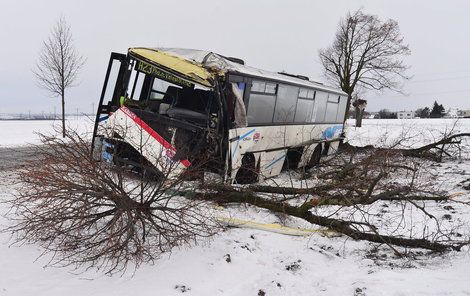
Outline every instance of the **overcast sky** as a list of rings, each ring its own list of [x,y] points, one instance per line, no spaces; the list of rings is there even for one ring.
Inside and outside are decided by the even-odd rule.
[[[446,107],[470,108],[470,0],[458,0],[376,0],[284,1],[266,0],[226,1],[204,0],[182,1],[88,1],[49,0],[33,1],[16,0],[3,2],[0,11],[0,55],[2,59],[0,69],[0,113],[33,112],[53,112],[55,107],[59,110],[59,99],[50,97],[48,93],[38,87],[31,72],[41,48],[41,41],[47,38],[55,22],[63,15],[71,25],[75,44],[79,52],[88,59],[80,75],[80,85],[68,92],[66,106],[68,112],[91,112],[93,103],[98,101],[110,51],[124,52],[131,46],[159,46],[204,49],[230,56],[240,57],[252,66],[274,71],[285,71],[309,76],[313,79],[323,81],[318,55],[318,50],[327,46],[332,42],[339,20],[350,10],[355,10],[362,7],[366,13],[376,14],[383,19],[392,18],[398,21],[402,33],[412,52],[407,62],[411,67],[409,73],[414,78],[404,86],[408,96],[391,93],[365,93],[364,98],[368,100],[368,110],[375,111],[384,108],[395,110],[413,110],[419,107],[431,105],[436,99]]]

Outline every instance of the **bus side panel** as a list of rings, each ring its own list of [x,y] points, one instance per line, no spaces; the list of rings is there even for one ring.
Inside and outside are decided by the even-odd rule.
[[[229,135],[230,142],[231,176],[232,181],[241,165],[244,154],[249,153],[253,153],[257,159],[260,158],[260,172],[261,178],[274,176],[280,173],[288,147],[304,147],[299,167],[307,164],[318,142],[330,142],[333,147],[330,151],[337,150],[337,144],[332,144],[339,140],[343,128],[343,124],[311,124],[309,125],[293,125],[263,126],[239,128],[230,130]]]
[[[271,151],[261,153],[260,168],[259,167],[260,175],[260,179],[269,178],[277,175],[281,172],[287,152],[287,149],[283,149],[279,150]]]

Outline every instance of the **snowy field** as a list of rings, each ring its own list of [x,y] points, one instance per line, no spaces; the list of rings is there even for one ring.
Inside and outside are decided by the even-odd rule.
[[[396,119],[367,119],[363,121],[363,128],[354,128],[354,120],[348,120],[347,136],[350,143],[357,146],[371,145],[389,147],[393,146],[401,148],[410,148],[417,147],[434,142],[443,138],[444,135],[468,132],[470,132],[470,119],[406,119],[402,120]]]
[[[360,295],[377,296],[384,295],[470,295],[470,254],[467,248],[460,252],[452,252],[441,255],[418,256],[414,259],[394,257],[390,252],[382,254],[381,259],[369,256],[374,244],[354,241],[343,236],[327,237],[319,233],[306,237],[295,237],[249,229],[230,229],[192,248],[175,249],[173,253],[155,262],[121,275],[108,276],[93,270],[75,270],[71,268],[43,268],[48,262],[48,256],[40,257],[42,249],[34,245],[11,246],[8,233],[0,233],[0,295],[202,295]],[[353,145],[369,145],[396,146],[398,138],[404,136],[408,140],[398,144],[405,147],[416,146],[431,142],[451,130],[455,132],[470,132],[470,119],[454,120],[364,120],[362,128],[348,127],[348,138]],[[0,121],[0,147],[6,147],[3,151],[39,142],[34,131],[52,132],[51,121]],[[470,178],[470,159],[464,161],[445,163],[438,167],[440,174],[437,179],[447,183],[453,191],[464,193],[459,198],[465,201],[470,201],[470,193],[457,186],[462,180]],[[243,208],[243,217],[262,222],[279,223],[279,217],[266,211],[247,206]],[[15,187],[11,182],[14,172],[7,168],[0,172],[0,201],[13,195]],[[89,119],[69,120],[70,126],[76,126],[82,131],[92,130]],[[5,205],[0,204],[0,225],[8,225],[9,221],[2,216],[8,211]],[[463,221],[469,221],[470,213],[463,211],[454,215]],[[288,219],[286,223],[290,226],[306,227],[299,222]],[[230,254],[231,262],[226,261],[226,254]],[[239,209],[226,209],[235,213]]]
[[[40,143],[38,133],[49,134],[55,134],[57,129],[60,133],[61,124],[61,120],[0,120],[0,148],[5,147],[14,147],[25,146]],[[81,133],[89,132],[93,130],[93,119],[86,116],[81,116],[77,117],[73,116],[67,119],[66,126],[75,130]]]

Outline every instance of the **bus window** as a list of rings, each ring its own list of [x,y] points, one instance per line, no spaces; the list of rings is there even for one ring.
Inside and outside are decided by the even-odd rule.
[[[274,122],[282,123],[283,122],[293,122],[296,108],[296,104],[299,93],[299,88],[294,86],[279,84],[278,90],[276,104],[273,121]]]
[[[277,84],[273,83],[268,83],[270,82],[266,83],[265,93],[270,94],[274,94],[272,95],[276,94],[277,88]]]
[[[314,99],[315,95],[315,91],[313,90],[308,90],[307,98],[312,99]]]
[[[251,93],[250,95],[247,114],[248,120],[248,124],[272,123],[272,121],[276,97],[271,95],[268,95]]]
[[[314,104],[314,96],[315,92],[314,90],[304,89],[301,88],[299,92],[299,97],[297,103],[295,114],[294,122],[310,122],[310,120],[312,116]]]
[[[259,81],[253,81],[251,88],[251,92],[262,93],[266,94],[275,95],[277,90],[277,84],[275,83]]]
[[[308,89],[303,89],[301,88],[299,92],[299,98],[304,98],[304,99],[308,98]]]
[[[317,91],[315,98],[315,102],[314,111],[313,115],[312,122],[318,123],[322,123],[325,122],[325,116],[326,108],[328,93]]]
[[[328,97],[327,101],[327,105],[325,118],[325,122],[330,123],[336,123],[337,121],[337,116],[339,104],[339,100],[340,96],[331,94]]]
[[[276,98],[277,84],[268,82],[260,81],[253,81],[251,85],[251,89],[249,97],[249,101],[247,110],[247,114],[248,124],[253,124],[272,123],[274,110],[276,102]]]
[[[314,104],[314,101],[312,100],[303,99],[299,98],[296,109],[294,122],[308,122],[312,115],[313,108]]]
[[[338,106],[338,104],[337,103],[327,102],[326,113],[325,118],[325,122],[330,123],[335,123],[337,118]]]
[[[251,92],[265,93],[266,84],[265,82],[255,81],[253,81],[251,88]]]

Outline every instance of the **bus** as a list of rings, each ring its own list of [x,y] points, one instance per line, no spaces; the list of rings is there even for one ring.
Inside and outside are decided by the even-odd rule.
[[[104,161],[138,167],[145,163],[167,178],[174,178],[194,169],[218,173],[228,184],[257,182],[280,174],[282,170],[316,166],[322,156],[336,153],[343,134],[347,100],[347,94],[340,90],[312,81],[308,77],[281,72],[270,72],[245,65],[243,60],[208,51],[176,48],[155,48],[136,47],[128,49],[127,54],[111,53],[98,107],[93,134],[92,148],[95,156]]]

